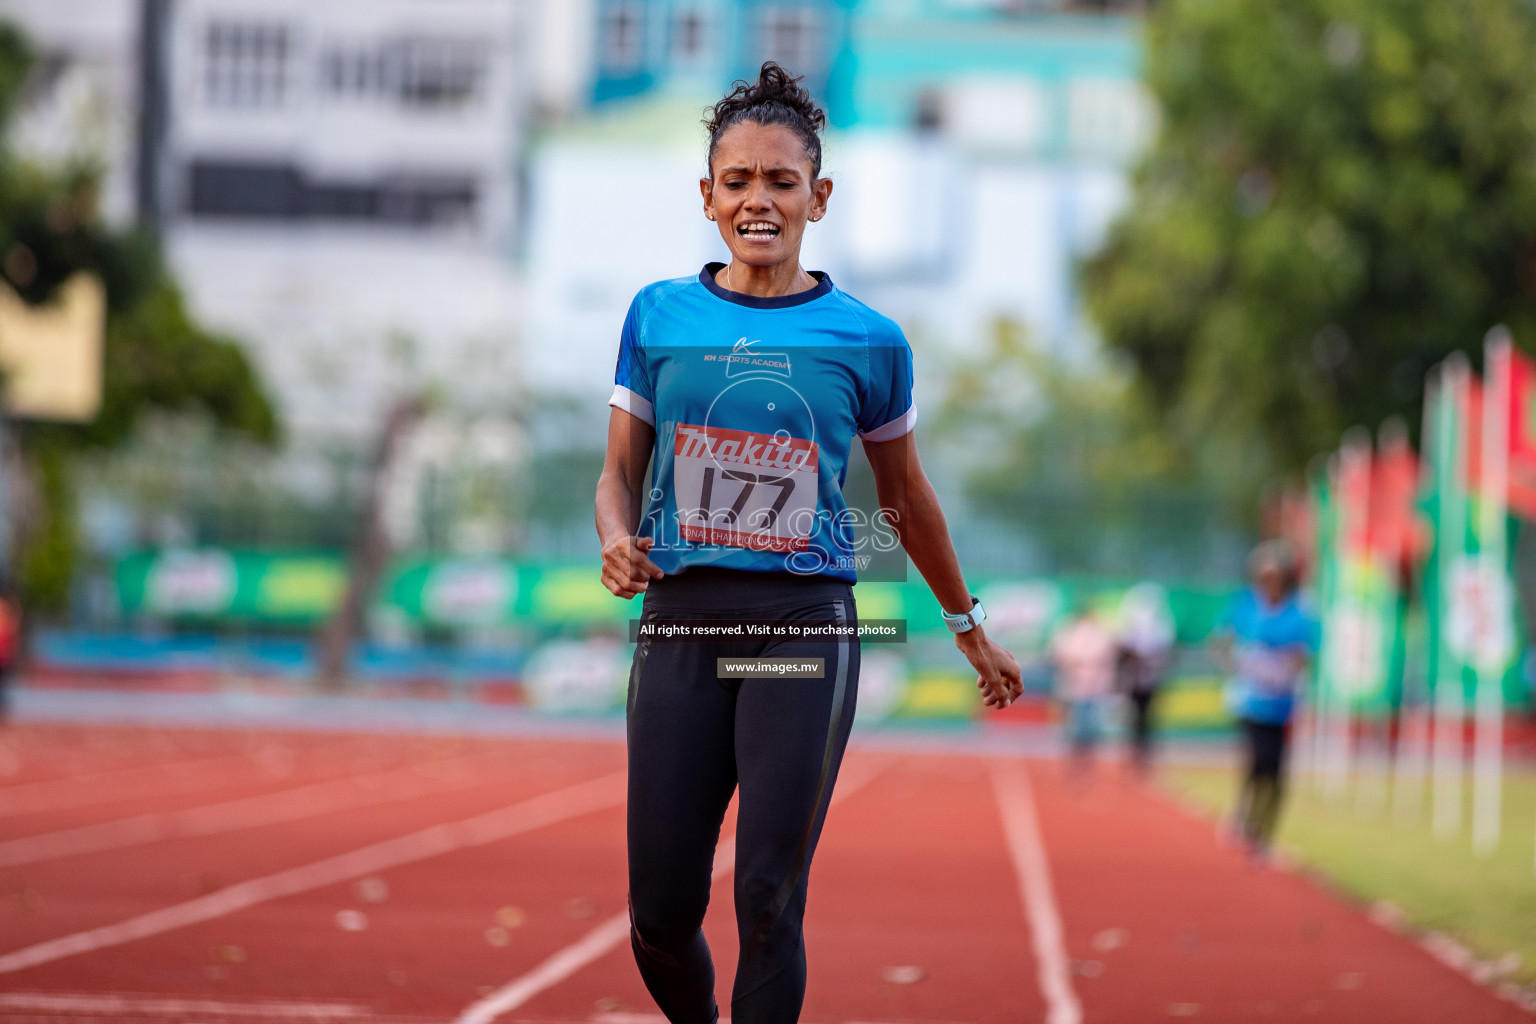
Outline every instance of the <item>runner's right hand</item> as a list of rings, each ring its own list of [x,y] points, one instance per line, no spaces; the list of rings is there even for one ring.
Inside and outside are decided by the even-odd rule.
[[[1022,693],[1021,669],[1016,660],[1008,651],[988,638],[979,625],[964,633],[956,634],[956,644],[978,672],[977,686],[982,692],[984,705],[999,709],[1010,706]]]
[[[650,579],[661,578],[664,574],[646,554],[655,544],[654,538],[646,537],[623,536],[603,547],[602,583],[615,595],[627,599],[647,590]]]

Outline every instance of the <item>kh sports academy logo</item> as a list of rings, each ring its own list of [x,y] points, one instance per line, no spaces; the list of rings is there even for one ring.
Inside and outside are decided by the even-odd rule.
[[[760,340],[751,340],[743,337],[735,343],[731,354],[705,354],[704,361],[725,362],[725,374],[728,379],[761,375],[773,375],[787,378],[791,377],[791,362],[787,352],[758,352],[751,347],[760,344]]]

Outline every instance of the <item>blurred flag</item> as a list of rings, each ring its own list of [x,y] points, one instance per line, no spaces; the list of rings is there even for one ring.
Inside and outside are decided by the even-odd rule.
[[[1387,565],[1396,567],[1399,580],[1405,576],[1407,568],[1425,552],[1428,540],[1426,527],[1421,519],[1417,503],[1420,472],[1419,460],[1409,443],[1405,430],[1399,427],[1384,431],[1371,469],[1369,543]]]
[[[1399,478],[1403,471],[1400,453],[1393,451],[1391,462],[1374,456],[1369,433],[1359,429],[1346,436],[1319,496],[1319,595],[1323,626],[1323,639],[1318,678],[1321,707],[1336,716],[1385,713],[1390,707],[1390,668],[1398,630],[1398,554],[1393,546],[1405,531],[1414,530],[1412,504],[1399,508],[1406,496]]]
[[[1469,659],[1476,674],[1475,702],[1476,718],[1473,844],[1480,850],[1493,849],[1500,837],[1502,810],[1503,711],[1516,672],[1515,599],[1509,543],[1509,506],[1515,446],[1523,445],[1530,394],[1516,384],[1515,352],[1508,330],[1496,326],[1485,339],[1485,388],[1477,495],[1476,533],[1477,555],[1464,599],[1475,621],[1469,623],[1470,634],[1466,637]]]
[[[1507,664],[1513,655],[1512,591],[1504,541],[1503,498],[1497,480],[1501,461],[1484,441],[1484,390],[1463,361],[1450,361],[1440,369],[1438,385],[1431,393],[1433,434],[1425,480],[1424,505],[1433,529],[1433,550],[1425,571],[1425,598],[1433,613],[1430,624],[1431,664],[1435,666],[1435,685],[1457,682],[1466,690],[1474,684],[1477,665],[1488,669]],[[1487,461],[1494,473],[1483,472]]]
[[[1519,696],[1517,623],[1509,544],[1509,506],[1518,507],[1523,515],[1535,514],[1536,444],[1532,414],[1535,392],[1530,364],[1515,355],[1506,333],[1491,332],[1486,353],[1487,382],[1480,387],[1462,357],[1454,357],[1438,369],[1427,397],[1428,457],[1423,503],[1433,525],[1434,546],[1425,568],[1424,596],[1428,613],[1430,660],[1436,707],[1436,831],[1452,835],[1461,825],[1460,768],[1464,714],[1469,696],[1477,709],[1477,785],[1475,789],[1474,838],[1480,848],[1489,848],[1497,841],[1503,706]]]
[[[1472,451],[1469,446],[1468,411],[1472,378],[1464,357],[1455,355],[1432,371],[1426,387],[1425,471],[1423,475],[1422,506],[1432,527],[1432,547],[1424,569],[1422,593],[1426,611],[1429,681],[1433,704],[1433,818],[1436,835],[1446,839],[1461,828],[1464,692],[1464,663],[1449,638],[1453,603],[1449,581],[1456,567],[1465,562],[1467,550],[1468,486]]]
[[[1510,395],[1508,422],[1508,450],[1509,454],[1507,496],[1509,512],[1524,519],[1536,520],[1536,363],[1523,354],[1511,348],[1508,354],[1508,364]]]

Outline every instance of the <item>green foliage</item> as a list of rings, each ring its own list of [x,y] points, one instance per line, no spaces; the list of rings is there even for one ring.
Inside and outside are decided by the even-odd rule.
[[[1189,439],[1261,444],[1276,467],[1295,472],[1354,423],[1376,424],[1395,413],[1416,424],[1424,371],[1452,350],[1479,351],[1485,330],[1502,321],[1529,343],[1536,342],[1536,75],[1536,9],[1525,0],[1470,0],[1450,5],[1409,0],[1169,0],[1154,6],[1148,25],[1148,82],[1163,111],[1162,133],[1136,172],[1132,205],[1083,274],[1090,308],[1111,348],[1128,355],[1158,404]]]
[[[104,346],[103,401],[95,421],[80,428],[59,428],[78,442],[94,446],[115,446],[129,435],[146,409],[202,412],[224,429],[240,433],[267,444],[277,441],[278,424],[253,369],[236,342],[205,332],[189,317],[178,289],[163,279],[130,309],[109,319]]]
[[[37,513],[28,531],[27,541],[18,551],[17,582],[23,605],[30,610],[57,611],[67,606],[75,564],[77,519],[74,489],[71,485],[67,448],[55,442],[32,446],[26,455],[37,490]]]
[[[1239,518],[1263,481],[1249,466],[1225,460],[1218,450],[1187,450],[1155,415],[1146,390],[1118,355],[1075,363],[1038,350],[1017,324],[998,322],[988,347],[969,359],[952,360],[944,399],[927,428],[944,462],[970,461],[964,484],[970,507],[992,521],[1011,524],[1026,534],[1053,571],[1123,574],[1156,571],[1194,576],[1230,570],[1216,535],[1231,547],[1247,541]]]
[[[1178,458],[1166,435],[1156,430],[1140,393],[1117,364],[1074,367],[1035,348],[1019,325],[1006,321],[996,324],[988,348],[974,358],[953,363],[943,406],[935,419],[934,429],[951,436],[957,431],[981,431],[997,437],[971,439],[1003,454],[972,477],[972,497],[1006,505],[1016,488],[1033,485],[1072,486],[1118,494],[1145,482],[1167,478],[1177,468]]]
[[[11,117],[19,102],[26,80],[34,65],[35,58],[31,47],[22,32],[12,24],[0,22],[0,130],[8,128]]]

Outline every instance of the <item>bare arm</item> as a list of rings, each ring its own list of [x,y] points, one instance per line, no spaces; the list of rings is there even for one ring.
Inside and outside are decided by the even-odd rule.
[[[627,412],[613,407],[611,411],[605,462],[597,486],[595,506],[596,526],[602,548],[602,582],[615,595],[629,599],[648,588],[649,580],[664,575],[646,554],[654,545],[654,538],[635,538],[641,517],[646,473],[654,443],[654,428]]]
[[[1221,629],[1214,633],[1209,640],[1209,650],[1219,670],[1223,675],[1230,676],[1234,674],[1236,666],[1233,639],[1229,630]]]
[[[959,565],[938,498],[919,461],[914,432],[883,443],[864,441],[864,448],[873,470],[879,502],[907,553],[945,611],[956,614],[970,610],[972,600]],[[1023,691],[1019,666],[1009,653],[986,636],[982,625],[955,636],[957,646],[978,672],[978,686],[983,692],[987,706],[1005,707]]]

